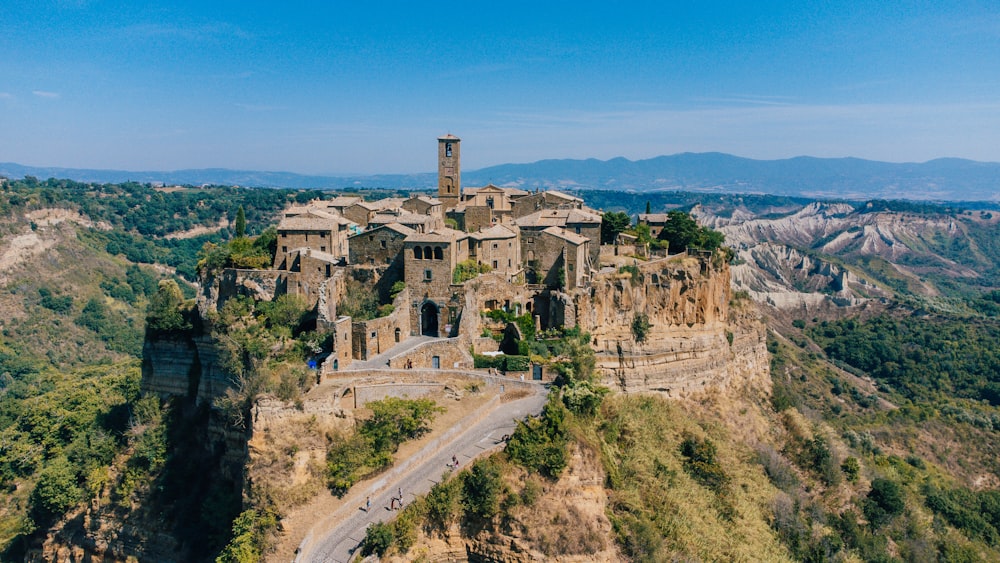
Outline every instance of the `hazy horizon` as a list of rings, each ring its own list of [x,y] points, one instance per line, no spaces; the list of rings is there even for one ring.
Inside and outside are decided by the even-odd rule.
[[[283,171],[309,175],[411,174],[434,170],[437,136],[450,132],[463,138],[463,168],[473,170],[500,164],[555,159],[642,159],[687,152],[720,152],[764,161],[807,156],[826,158],[851,157],[889,162],[923,162],[943,157],[1000,162],[1000,7],[966,3],[919,7],[851,2],[828,7],[781,1],[764,7],[722,2],[681,5],[639,2],[622,9],[600,3],[510,3],[475,6],[402,5],[378,3],[291,8],[260,2],[223,5],[178,1],[167,6],[81,0],[53,0],[41,3],[16,0],[0,5],[0,43],[7,54],[0,63],[0,160],[41,167],[159,171],[210,168]]]

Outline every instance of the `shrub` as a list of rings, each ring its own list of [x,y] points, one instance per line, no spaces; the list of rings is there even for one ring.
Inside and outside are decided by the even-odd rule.
[[[489,459],[480,459],[475,462],[469,470],[462,473],[462,503],[466,513],[482,519],[490,519],[498,513],[500,498],[504,488],[501,472],[494,462]]]
[[[362,546],[362,555],[366,556],[374,554],[380,557],[385,555],[395,540],[394,528],[391,523],[373,522],[368,526]]]
[[[519,422],[509,441],[505,450],[510,458],[530,471],[534,471],[551,479],[556,479],[568,463],[566,449],[565,408],[553,394],[544,408],[541,416]]]
[[[858,459],[854,457],[847,457],[841,465],[841,470],[849,482],[853,483],[858,481],[860,470],[860,464]]]
[[[905,507],[902,490],[899,484],[889,479],[878,478],[873,480],[871,489],[863,503],[863,511],[873,531],[880,528],[902,512]]]
[[[447,530],[456,519],[460,503],[462,481],[458,479],[449,479],[446,474],[440,482],[432,488],[426,497],[427,515],[428,524],[434,529],[441,531]]]
[[[69,463],[63,459],[51,463],[42,471],[30,497],[30,512],[32,520],[40,527],[46,527],[70,508],[83,499],[83,490],[79,487],[76,475]]]
[[[651,326],[647,314],[643,313],[635,313],[631,326],[631,331],[634,338],[637,343],[642,343],[646,341]]]
[[[684,469],[689,475],[702,485],[716,491],[722,490],[730,480],[716,459],[716,448],[713,442],[708,438],[701,439],[687,433],[680,445],[680,452],[684,458]]]

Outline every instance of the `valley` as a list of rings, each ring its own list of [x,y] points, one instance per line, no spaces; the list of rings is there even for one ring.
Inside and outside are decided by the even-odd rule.
[[[478,272],[440,294],[441,333],[370,368],[382,341],[356,344],[357,335],[425,332],[419,299],[377,269],[363,281],[350,270],[321,287],[299,272],[275,269],[273,253],[256,269],[243,267],[280,238],[283,211],[333,194],[272,190],[193,188],[161,193],[145,185],[5,182],[0,229],[2,336],[0,340],[0,476],[4,501],[0,515],[4,560],[291,560],[321,513],[359,505],[370,490],[378,504],[413,454],[488,406],[497,389],[476,378],[504,369],[513,389],[535,373],[512,358],[525,356],[551,391],[540,415],[509,426],[509,442],[428,483],[426,493],[407,481],[405,509],[351,540],[383,560],[586,561],[692,559],[964,561],[997,558],[1000,365],[993,344],[1000,332],[998,213],[987,209],[899,202],[839,202],[674,193],[613,198],[597,191],[573,195],[608,212],[683,211],[723,235],[730,254],[651,255],[659,242],[632,222],[624,232],[639,241],[599,246],[601,265],[568,288],[567,267],[550,269],[564,287],[527,287],[495,272]],[[377,412],[414,422],[408,435],[383,434],[371,421]],[[95,192],[161,203],[143,208],[122,203],[120,212],[95,205]],[[235,217],[246,209],[246,244],[219,216]],[[340,306],[384,311],[343,324]],[[372,304],[350,302],[356,297],[376,287],[385,289]],[[421,385],[443,412],[420,410]],[[405,397],[372,394],[368,389],[406,388]],[[442,466],[453,454],[438,450],[433,466]],[[303,287],[301,301],[278,288]],[[204,268],[220,259],[213,281]],[[509,355],[485,355],[506,345]]]

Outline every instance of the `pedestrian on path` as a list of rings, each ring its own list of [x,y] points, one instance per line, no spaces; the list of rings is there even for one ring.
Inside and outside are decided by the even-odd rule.
[[[370,511],[371,502],[370,497],[369,495],[366,499],[365,511],[368,512]]]

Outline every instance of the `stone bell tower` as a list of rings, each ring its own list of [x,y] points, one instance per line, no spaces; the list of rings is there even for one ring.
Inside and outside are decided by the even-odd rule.
[[[449,134],[438,138],[439,147],[438,152],[438,197],[445,211],[455,208],[461,202],[460,141],[458,137]]]

